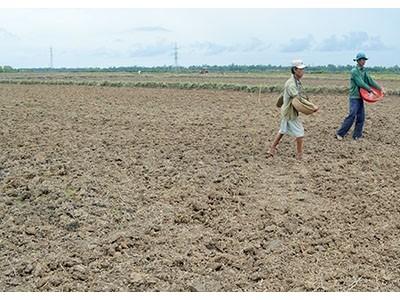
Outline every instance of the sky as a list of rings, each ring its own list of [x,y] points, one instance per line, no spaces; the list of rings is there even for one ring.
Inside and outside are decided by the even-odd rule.
[[[369,58],[368,66],[389,66],[400,65],[400,40],[399,36],[400,20],[400,8],[304,8],[166,8],[162,9],[150,8],[51,8],[44,9],[34,8],[0,8],[0,65],[7,65],[17,68],[50,67],[50,46],[53,49],[53,67],[91,67],[152,66],[175,65],[174,52],[177,45],[178,65],[182,66],[199,65],[219,65],[238,64],[242,65],[267,64],[288,66],[293,59],[301,59],[308,65],[342,65],[353,64],[353,59],[358,51],[364,51]]]

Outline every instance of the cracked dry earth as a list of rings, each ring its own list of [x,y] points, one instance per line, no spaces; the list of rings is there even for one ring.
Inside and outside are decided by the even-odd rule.
[[[348,138],[340,142],[333,139],[335,130],[347,113],[347,96],[314,96],[313,100],[322,108],[319,113],[303,118],[306,133],[304,161],[296,162],[294,140],[285,136],[276,157],[267,159],[267,150],[278,128],[279,112],[274,106],[277,94],[261,95],[226,91],[108,88],[75,86],[4,85],[0,89],[0,291],[400,291],[400,171],[399,138],[400,132],[400,109],[398,97],[386,97],[383,102],[368,106],[364,140],[354,142]]]

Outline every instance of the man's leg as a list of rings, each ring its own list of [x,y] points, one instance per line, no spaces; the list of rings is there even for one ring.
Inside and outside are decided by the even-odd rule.
[[[355,128],[353,134],[353,139],[357,139],[362,137],[362,135],[365,119],[365,110],[363,100],[359,100],[357,113],[356,116]]]
[[[297,149],[296,155],[296,159],[301,160],[303,155],[304,139],[304,137],[300,137],[296,138],[296,151]]]
[[[281,138],[282,140],[283,134],[278,132],[278,133],[275,138],[271,147],[270,148],[269,152],[268,152],[270,156],[274,156],[276,154],[278,143],[279,145]]]
[[[357,113],[358,105],[357,101],[361,101],[357,99],[349,99],[349,113],[347,117],[344,120],[339,130],[337,131],[337,135],[341,136],[339,137],[344,137],[347,133],[353,124],[354,121]]]

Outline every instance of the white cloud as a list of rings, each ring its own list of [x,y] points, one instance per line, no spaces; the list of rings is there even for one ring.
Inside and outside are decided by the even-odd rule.
[[[300,52],[311,49],[311,47],[314,41],[314,39],[312,35],[308,35],[307,37],[298,38],[294,38],[289,41],[289,43],[281,45],[281,51],[284,52]]]
[[[328,38],[323,41],[317,48],[317,50],[324,51],[355,51],[360,49],[367,50],[385,50],[389,49],[381,40],[380,36],[369,36],[367,32],[351,32],[338,37],[336,35],[332,35]]]
[[[158,33],[161,32],[170,32],[172,31],[168,29],[160,26],[144,26],[142,27],[138,27],[134,28],[125,32],[145,32],[149,33],[154,32]]]
[[[270,44],[266,44],[266,43],[256,38],[253,38],[249,41],[245,41],[241,43],[232,44],[228,44],[216,43],[207,41],[194,43],[189,45],[188,48],[191,51],[201,53],[205,55],[216,55],[226,53],[239,53],[260,52],[270,48]]]
[[[14,41],[19,40],[19,38],[16,34],[12,33],[7,30],[3,28],[0,28],[0,41],[4,42],[7,41]]]
[[[129,48],[132,48],[128,51],[130,57],[151,57],[155,56],[168,55],[172,56],[173,55],[174,47],[174,43],[163,40],[161,40],[151,44],[142,44],[138,43],[134,44]]]

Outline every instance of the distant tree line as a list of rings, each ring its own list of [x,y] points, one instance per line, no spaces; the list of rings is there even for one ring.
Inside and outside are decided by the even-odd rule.
[[[183,67],[167,66],[147,67],[139,66],[117,67],[113,67],[101,68],[97,67],[93,68],[22,68],[14,69],[9,66],[0,67],[0,72],[135,72],[166,73],[164,72],[193,73],[199,73],[203,70],[207,70],[211,73],[249,73],[272,72],[286,72],[291,68],[286,66],[260,65],[241,65],[232,64],[223,66],[215,65],[207,65]],[[337,65],[329,64],[325,66],[308,66],[308,72],[313,73],[338,73],[350,71],[354,66],[352,65],[339,66]],[[400,73],[400,67],[396,65],[392,67],[384,67],[380,66],[368,67],[371,72]]]
[[[18,72],[18,70],[13,68],[10,66],[0,66],[0,73],[9,72]]]

